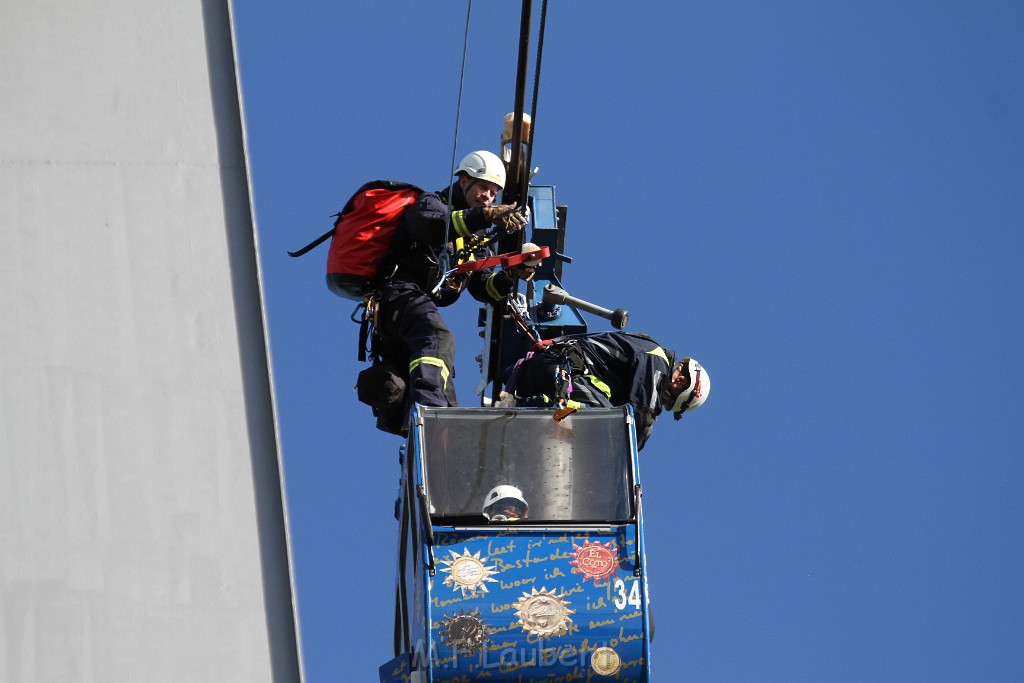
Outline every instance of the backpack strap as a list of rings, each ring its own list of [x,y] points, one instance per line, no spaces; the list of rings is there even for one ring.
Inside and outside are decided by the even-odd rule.
[[[296,251],[289,251],[287,252],[290,257],[298,257],[308,252],[333,236],[336,228],[332,227],[333,228],[304,247]],[[341,214],[335,214],[335,216],[339,216]]]

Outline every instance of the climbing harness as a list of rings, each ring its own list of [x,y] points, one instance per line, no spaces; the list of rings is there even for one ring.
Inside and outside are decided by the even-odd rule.
[[[377,361],[377,339],[379,300],[375,291],[365,297],[363,301],[357,304],[350,317],[353,322],[359,325],[359,337],[357,353],[357,357],[360,362],[365,362],[369,356],[373,362]]]

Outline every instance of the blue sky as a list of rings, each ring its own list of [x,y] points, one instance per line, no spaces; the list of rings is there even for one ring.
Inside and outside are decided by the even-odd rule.
[[[659,618],[652,659],[656,680],[729,681],[1024,680],[1024,422],[1020,419],[1024,337],[1024,4],[1017,2],[868,2],[549,3],[533,162],[569,210],[564,287],[578,297],[631,311],[630,326],[707,365],[715,388],[706,405],[678,423],[661,419],[641,458],[651,597]],[[375,431],[370,413],[351,390],[358,369],[352,304],[329,293],[323,283],[326,247],[296,261],[285,254],[325,231],[351,192],[367,179],[392,178],[439,190],[450,176],[466,3],[287,3],[250,0],[234,7],[288,499],[305,664],[308,681],[376,680],[376,668],[390,658],[397,527],[392,514],[398,478],[398,438]],[[457,154],[498,147],[501,118],[513,105],[519,18],[518,3],[476,2],[472,16]],[[457,338],[457,386],[462,404],[474,405],[477,304],[468,296],[444,312]],[[608,330],[606,321],[589,316],[592,331]]]

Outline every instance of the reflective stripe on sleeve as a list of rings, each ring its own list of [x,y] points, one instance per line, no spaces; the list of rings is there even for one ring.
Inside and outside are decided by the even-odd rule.
[[[504,297],[497,290],[494,285],[495,279],[498,275],[497,271],[487,278],[485,288],[486,291],[489,296],[496,301],[501,301]]]
[[[469,237],[471,233],[466,223],[464,214],[465,210],[453,211],[451,218],[452,218],[452,224],[458,234],[463,237]]]

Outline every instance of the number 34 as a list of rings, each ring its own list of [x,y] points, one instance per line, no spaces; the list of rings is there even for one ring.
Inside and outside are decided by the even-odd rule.
[[[613,589],[616,594],[613,600],[614,605],[617,610],[624,610],[628,604],[638,609],[641,609],[641,603],[639,587],[640,581],[638,580],[632,581],[628,595],[627,595],[624,581],[618,578],[614,583]]]

